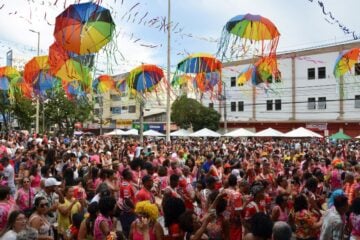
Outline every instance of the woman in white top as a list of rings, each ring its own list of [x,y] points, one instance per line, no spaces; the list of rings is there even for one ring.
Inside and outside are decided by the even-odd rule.
[[[5,228],[1,234],[0,239],[1,240],[16,240],[17,236],[17,232],[18,233],[26,228],[27,220],[26,216],[20,211],[12,211],[9,216],[8,221]]]
[[[35,199],[35,203],[34,203],[36,211],[30,216],[29,221],[29,225],[33,228],[37,230],[38,234],[38,240],[53,240],[53,234],[52,227],[50,223],[47,219],[46,214],[48,210],[48,201],[43,197],[39,197]]]

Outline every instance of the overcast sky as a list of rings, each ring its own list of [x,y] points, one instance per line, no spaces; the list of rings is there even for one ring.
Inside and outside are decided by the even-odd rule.
[[[174,31],[172,33],[172,65],[174,65],[189,53],[200,52],[216,53],[217,47],[216,39],[220,37],[223,25],[231,18],[237,15],[246,13],[259,14],[271,20],[277,27],[281,34],[278,50],[289,50],[349,40],[353,36],[344,34],[337,23],[325,16],[317,0],[176,0],[172,0],[172,18]],[[100,71],[114,74],[129,70],[135,66],[144,63],[151,63],[166,67],[167,34],[161,28],[161,22],[167,14],[167,0],[102,0],[102,5],[111,9],[117,28],[118,37],[112,47],[100,53],[98,64]],[[64,10],[64,4],[68,5],[79,1],[61,0],[0,0],[0,63],[5,65],[5,53],[10,48],[14,49],[14,58],[20,65],[36,55],[37,35],[28,30],[32,29],[41,32],[41,45],[42,54],[46,55],[49,47],[54,40],[53,33],[55,17]],[[335,18],[342,24],[360,36],[360,19],[359,14],[360,0],[322,0],[325,10],[332,13]],[[159,21],[151,20],[158,17]]]

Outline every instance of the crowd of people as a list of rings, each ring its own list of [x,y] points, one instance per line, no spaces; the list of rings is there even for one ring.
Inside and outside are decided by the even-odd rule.
[[[34,239],[53,240],[91,239],[102,240],[121,239],[144,240],[177,239],[195,240],[199,239],[290,240],[325,240],[360,239],[360,141],[331,142],[323,139],[263,139],[259,138],[239,139],[174,139],[168,143],[161,139],[147,139],[141,145],[137,139],[123,139],[100,136],[66,137],[31,136],[20,132],[9,132],[0,136],[0,239]]]

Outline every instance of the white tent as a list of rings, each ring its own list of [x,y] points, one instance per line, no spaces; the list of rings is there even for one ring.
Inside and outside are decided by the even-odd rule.
[[[190,137],[221,137],[221,134],[218,133],[206,128],[204,128],[200,130],[193,133],[188,136]]]
[[[305,128],[301,127],[298,128],[293,130],[285,134],[284,133],[284,137],[295,138],[314,137],[319,138],[323,138],[323,136]]]
[[[119,136],[124,135],[125,132],[119,129],[116,129],[112,131],[103,135],[107,136]]]
[[[240,128],[238,129],[228,133],[224,134],[224,136],[231,137],[251,137],[255,135],[256,134],[243,128]]]
[[[187,130],[183,129],[180,129],[176,131],[171,133],[170,132],[170,136],[177,137],[187,137],[192,133]]]
[[[136,129],[131,129],[127,131],[125,131],[123,135],[134,136],[138,136],[138,130]]]
[[[359,139],[360,139],[360,135],[354,138]]]
[[[255,137],[283,137],[284,134],[283,133],[272,128],[268,128],[259,132],[255,133]]]
[[[143,131],[143,136],[147,136],[160,137],[165,136],[165,135],[159,132],[152,130],[148,130],[144,132]]]

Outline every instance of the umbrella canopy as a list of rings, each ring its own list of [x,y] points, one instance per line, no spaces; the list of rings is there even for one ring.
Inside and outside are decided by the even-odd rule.
[[[228,133],[224,134],[224,136],[229,137],[250,137],[255,136],[255,133],[254,133],[243,128],[240,128],[238,129]]]
[[[164,77],[164,75],[163,70],[155,65],[145,64],[144,64],[140,66],[135,68],[136,69],[131,70],[127,79],[127,83],[129,88],[136,91],[137,92],[145,92],[150,90],[158,84]]]
[[[27,62],[24,68],[24,78],[25,82],[32,85],[34,90],[37,94],[44,94],[47,90],[54,89],[59,84],[59,80],[50,73],[50,67],[49,60],[48,56],[38,56],[33,58],[28,62]]]
[[[261,43],[261,56],[267,51],[269,51],[275,54],[280,34],[276,26],[268,19],[260,15],[246,14],[236,16],[229,20],[224,27],[222,33],[220,40],[219,47],[217,54],[224,58],[229,50],[232,55],[235,52],[234,47],[243,46],[239,49],[246,49],[249,42],[252,45],[259,42]]]
[[[283,133],[272,128],[268,128],[268,129],[263,130],[259,132],[255,133],[255,137],[283,137],[284,134]]]
[[[98,52],[103,47],[112,39],[115,28],[115,25],[109,10],[98,5],[92,2],[86,2],[88,3],[75,4],[71,5],[66,9],[56,18],[54,36],[57,42],[63,46],[67,50],[79,54],[86,54]]]
[[[335,62],[334,70],[333,71],[336,78],[338,78],[342,76],[347,72],[351,71],[352,67],[356,64],[355,63],[359,62],[360,52],[360,48],[353,48],[353,49],[342,51],[337,58]]]
[[[296,138],[312,137],[319,138],[323,138],[323,136],[305,128],[301,127],[298,128],[293,130],[283,135],[285,136],[283,137]]]
[[[159,132],[152,130],[148,130],[144,132],[143,131],[143,136],[150,136],[157,137],[161,137],[165,136],[165,135]]]
[[[177,137],[188,137],[191,133],[191,132],[184,129],[180,129],[176,131],[171,133],[170,132],[170,136]]]
[[[352,138],[344,133],[345,132],[340,131],[334,134],[329,137],[330,139],[339,140],[348,140]]]
[[[0,90],[9,91],[10,89],[10,82],[15,79],[17,79],[21,77],[20,73],[14,68],[9,66],[4,66],[6,67],[0,67]]]
[[[127,131],[124,131],[126,132],[122,135],[134,136],[138,136],[138,130],[136,129],[131,129]]]
[[[120,136],[125,134],[125,131],[123,131],[119,129],[116,129],[112,131],[108,133],[107,133],[103,135],[110,136]]]
[[[107,75],[102,75],[95,79],[92,85],[93,89],[96,94],[102,94],[108,92],[113,89],[115,88],[115,84],[114,80],[111,76]]]
[[[221,137],[221,134],[218,133],[209,129],[205,128],[202,129],[193,133],[188,136],[190,137]]]
[[[180,71],[186,73],[195,73],[193,74],[202,73],[207,73],[217,71],[221,71],[222,65],[221,61],[217,59],[213,56],[209,54],[205,53],[196,53],[190,55],[186,58],[181,61],[177,64],[177,71]]]

